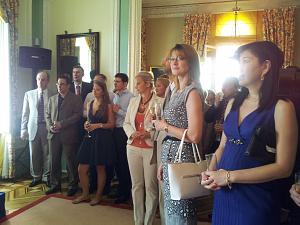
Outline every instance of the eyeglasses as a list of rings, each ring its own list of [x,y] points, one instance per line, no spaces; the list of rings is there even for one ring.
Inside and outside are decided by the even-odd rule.
[[[175,61],[179,62],[177,61],[182,61],[186,59],[185,57],[181,56],[177,56],[175,57],[169,57],[168,60],[170,63]]]

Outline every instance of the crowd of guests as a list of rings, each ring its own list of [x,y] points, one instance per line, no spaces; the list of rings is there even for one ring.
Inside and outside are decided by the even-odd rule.
[[[276,97],[279,70],[283,63],[283,54],[277,46],[269,41],[251,43],[240,47],[236,53],[236,58],[240,62],[241,72],[239,79],[231,77],[225,80],[221,93],[216,93],[212,90],[203,91],[200,83],[200,70],[198,53],[190,45],[177,44],[169,51],[165,63],[165,69],[169,76],[165,75],[158,77],[155,82],[151,72],[141,71],[135,75],[136,97],[127,89],[128,77],[125,73],[117,73],[114,77],[114,91],[108,91],[106,84],[107,77],[102,74],[95,74],[92,83],[82,82],[84,71],[80,65],[73,67],[72,82],[67,74],[58,75],[56,95],[47,88],[49,81],[49,74],[45,71],[38,72],[36,79],[38,88],[25,93],[23,107],[21,137],[30,141],[31,187],[44,182],[49,186],[46,195],[61,191],[61,159],[63,151],[66,158],[69,182],[67,196],[73,196],[78,192],[78,182],[83,191],[72,200],[74,204],[88,202],[92,206],[97,205],[108,192],[114,175],[119,180],[117,204],[127,202],[132,195],[134,210],[134,221],[136,225],[152,225],[158,205],[160,210],[161,224],[172,225],[197,225],[197,208],[196,199],[171,200],[170,190],[168,164],[174,162],[183,133],[187,129],[182,152],[182,162],[194,162],[194,157],[192,144],[198,144],[202,157],[206,154],[214,153],[214,157],[207,171],[202,173],[201,185],[214,192],[214,200],[212,223],[216,225],[279,224],[282,192],[288,192],[283,178],[291,177],[297,152],[298,130],[295,109],[291,100]],[[265,163],[247,153],[257,127],[266,129],[272,140],[267,147],[275,149],[276,157],[274,161]],[[294,223],[299,222],[299,213],[300,195],[294,186],[289,186],[291,198],[294,202]],[[96,189],[95,199],[90,199],[90,193]],[[161,114],[157,113],[161,107]]]

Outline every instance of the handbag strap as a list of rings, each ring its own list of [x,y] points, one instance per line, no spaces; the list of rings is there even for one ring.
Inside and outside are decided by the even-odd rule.
[[[179,146],[175,157],[174,163],[179,163],[181,162],[181,158],[183,146],[185,138],[187,131],[187,129],[185,129],[183,133],[183,135]]]
[[[197,144],[193,143],[192,142],[192,146],[195,162],[195,163],[200,162],[202,161],[199,151]],[[199,162],[198,160],[199,158]]]

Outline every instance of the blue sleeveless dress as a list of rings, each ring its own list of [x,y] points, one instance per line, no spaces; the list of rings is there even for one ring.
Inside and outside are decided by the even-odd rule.
[[[242,184],[234,183],[231,190],[227,187],[223,187],[219,190],[215,192],[212,223],[214,225],[279,225],[280,217],[280,196],[279,180],[275,181],[256,184]],[[262,125],[268,129],[275,129],[274,113],[275,105],[274,106],[260,112],[256,110],[249,114],[242,122],[239,127],[238,120],[238,110],[233,110],[229,113],[224,122],[224,131],[227,138],[223,154],[218,165],[218,169],[233,170],[238,170],[262,166],[262,163],[246,155],[245,152],[252,136],[256,128]]]

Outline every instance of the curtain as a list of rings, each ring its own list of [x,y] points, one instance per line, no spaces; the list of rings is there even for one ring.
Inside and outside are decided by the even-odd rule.
[[[75,56],[75,50],[76,38],[67,38],[59,40],[61,41],[61,56]]]
[[[268,10],[264,10],[263,15],[263,27],[264,39],[270,41],[274,42],[283,51],[284,55],[284,67],[291,66],[293,65],[294,56],[295,40],[295,29],[296,31],[295,21],[296,13],[295,15],[296,7],[289,7],[287,8],[274,9]]]
[[[205,47],[210,29],[211,21],[211,14],[193,14],[195,15],[188,14],[185,18],[185,24],[183,34],[183,40],[185,44],[188,44],[193,46],[202,58],[205,54]]]
[[[96,41],[94,36],[90,35],[92,36],[89,36],[85,37],[86,42],[91,52],[91,70],[94,70],[95,68],[95,64],[96,62],[95,63],[96,58],[95,60],[96,52],[96,44],[95,40]]]
[[[141,70],[147,70],[146,53],[146,47],[147,49],[146,42],[146,22],[147,22],[145,18],[142,18],[141,25]]]
[[[9,115],[17,115],[17,103],[18,105],[17,96],[17,92],[8,90],[17,90],[17,57],[18,59],[17,44],[18,33],[17,30],[17,23],[19,4],[19,0],[0,0],[0,14],[4,21],[4,22],[8,23],[8,39],[5,43],[5,37],[1,36],[0,44],[3,49],[8,42],[8,53],[4,55],[4,59],[9,59],[7,66],[8,68],[6,73],[2,74],[2,80],[7,79],[7,96],[6,98],[9,103]],[[2,148],[2,168],[2,177],[9,178],[14,178],[15,164],[14,162],[15,158],[15,149],[13,141],[11,137],[14,136],[18,136],[17,127],[18,125],[15,117],[6,118],[9,122],[9,127],[7,132],[2,131],[0,148]],[[5,54],[5,50],[1,49],[1,54]],[[1,24],[2,30],[4,23]],[[5,61],[0,63],[5,64]],[[3,68],[1,66],[1,71]],[[3,29],[1,32],[3,33]]]

